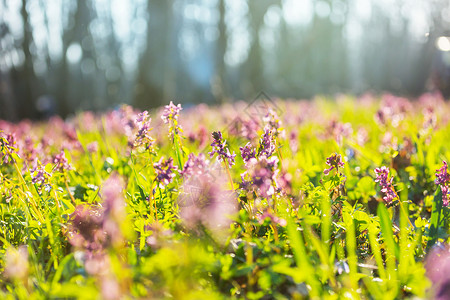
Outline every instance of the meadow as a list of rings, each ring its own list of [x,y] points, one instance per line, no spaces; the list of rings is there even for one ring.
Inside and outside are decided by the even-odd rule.
[[[124,106],[103,114],[81,112],[65,121],[56,116],[45,122],[22,121],[16,124],[0,121],[0,299],[219,299],[450,299],[449,209],[450,177],[446,162],[450,157],[450,105],[437,94],[426,94],[415,100],[387,95],[355,97],[344,95],[329,99],[318,97],[310,101],[260,99],[252,103],[239,102],[213,107],[202,105],[181,107],[175,103],[147,112]]]

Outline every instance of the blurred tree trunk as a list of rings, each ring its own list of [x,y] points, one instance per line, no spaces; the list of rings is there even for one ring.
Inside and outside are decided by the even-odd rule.
[[[0,119],[15,121],[17,118],[16,109],[14,103],[14,99],[13,94],[11,90],[12,84],[10,80],[9,72],[0,70],[0,105],[1,103],[0,110]]]
[[[62,46],[61,59],[58,66],[54,80],[56,83],[56,95],[58,106],[58,110],[59,114],[63,117],[67,116],[72,110],[72,109],[68,100],[68,89],[70,81],[68,65],[67,60],[67,52],[70,45],[74,38],[75,31],[74,18],[78,13],[79,9],[78,4],[74,13],[69,7],[67,14],[67,25],[63,28],[62,41]],[[63,6],[62,9],[67,8]]]
[[[167,72],[172,72],[167,68],[171,68],[170,60],[171,46],[171,28],[173,12],[173,0],[159,1],[161,0],[148,0],[147,5],[148,16],[147,23],[147,34],[146,45],[144,52],[139,60],[137,73],[138,72],[134,93],[133,105],[142,109],[159,106],[169,101],[169,94],[168,87],[170,87],[170,82],[166,82],[170,77]]]
[[[215,75],[212,81],[212,92],[217,102],[222,103],[226,101],[227,97],[229,97],[227,86],[226,69],[225,62],[224,58],[226,53],[228,37],[226,28],[225,19],[226,8],[225,5],[225,0],[218,0],[218,10],[219,14],[218,29],[219,35],[216,43],[215,58]]]
[[[36,95],[34,91],[34,86],[36,83],[36,78],[33,67],[33,56],[31,52],[31,48],[33,44],[32,30],[27,9],[27,0],[22,0],[22,6],[20,12],[23,24],[23,34],[21,46],[24,56],[24,62],[21,68],[17,72],[17,84],[21,87],[17,90],[21,92],[20,93],[17,98],[20,104],[18,110],[19,110],[18,114],[22,117],[27,118],[31,118],[35,117],[37,113],[35,103]]]
[[[263,61],[262,58],[262,52],[259,35],[261,27],[264,23],[264,17],[268,9],[274,2],[269,0],[254,1],[250,0],[246,3],[248,4],[249,18],[249,30],[252,42],[251,42],[247,60],[243,65],[243,71],[245,79],[243,89],[245,97],[250,97],[263,90],[266,89],[265,82]]]

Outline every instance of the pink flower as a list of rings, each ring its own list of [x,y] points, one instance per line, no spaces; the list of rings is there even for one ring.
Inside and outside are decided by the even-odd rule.
[[[278,158],[275,156],[268,158],[264,156],[261,156],[257,158],[250,158],[246,165],[247,169],[245,173],[241,174],[242,181],[241,188],[249,190],[254,190],[260,196],[265,198],[269,198],[274,195],[277,190],[277,186],[276,177],[279,171],[278,168]],[[248,181],[244,178],[248,174]]]
[[[450,290],[450,250],[448,246],[436,245],[431,250],[427,257],[425,262],[426,274],[431,281],[433,285],[432,289],[435,293],[434,294],[434,299],[439,300],[449,299],[448,297]]]
[[[234,165],[235,159],[236,154],[231,154],[228,148],[226,148],[226,141],[223,140],[222,133],[219,131],[212,133],[213,139],[213,143],[210,145],[213,147],[213,151],[209,152],[209,153],[212,158],[216,152],[218,155],[218,160],[226,162],[230,167]]]
[[[252,158],[255,158],[256,156],[256,149],[252,146],[250,142],[248,142],[244,147],[240,147],[241,155],[245,164],[246,163]]]
[[[258,152],[258,156],[262,156],[269,157],[274,153],[276,149],[273,131],[267,127],[264,129],[264,133],[261,138],[260,141]]]
[[[211,180],[211,178],[204,176],[192,177],[184,183],[184,193],[178,199],[178,203],[180,207],[180,215],[184,223],[188,228],[195,229],[198,225],[202,224],[215,233],[219,233],[225,229],[229,228],[231,221],[230,217],[237,212],[237,203],[236,194],[232,191],[224,190],[219,182]]]
[[[439,185],[441,189],[442,195],[443,206],[448,206],[450,201],[449,192],[450,175],[448,172],[448,167],[446,161],[443,161],[443,165],[440,169],[436,170],[436,177],[435,184]]]
[[[28,273],[29,266],[28,261],[28,253],[27,246],[23,245],[16,249],[11,247],[6,250],[5,266],[4,275],[9,278],[12,278],[22,280],[26,280]]]
[[[342,162],[341,157],[341,155],[335,153],[333,154],[327,158],[326,164],[330,166],[330,168],[326,169],[323,171],[325,175],[328,175],[331,170],[336,169],[337,173],[339,171],[339,167],[343,167],[344,166],[344,162]]]
[[[143,146],[147,149],[145,150],[150,150],[152,147],[155,141],[154,140],[150,135],[151,127],[150,128],[151,119],[148,115],[148,111],[144,111],[138,115],[134,123],[135,127],[137,130],[137,132],[133,140],[129,142],[130,146],[135,147]]]
[[[169,123],[170,120],[177,120],[178,118],[179,113],[182,109],[181,104],[179,104],[176,106],[174,105],[172,101],[170,101],[170,104],[165,106],[163,113],[161,117],[165,124]]]
[[[192,176],[207,176],[208,174],[208,167],[209,161],[205,159],[205,155],[201,152],[197,157],[192,153],[190,153],[182,171],[179,173],[185,178],[183,179],[188,179]]]
[[[381,168],[377,168],[374,170],[376,174],[376,177],[375,182],[379,183],[381,187],[381,191],[386,194],[383,198],[383,199],[387,204],[391,203],[394,199],[398,197],[398,196],[392,186],[393,178],[388,178],[389,172],[389,168],[382,166]]]
[[[56,169],[62,172],[65,170],[71,170],[72,168],[68,162],[67,158],[65,157],[65,153],[62,149],[60,152],[61,153],[56,154],[53,159],[53,163],[57,164],[56,165]]]
[[[162,157],[159,162],[155,163],[154,164],[154,168],[156,172],[157,176],[156,178],[159,183],[160,187],[162,188],[170,183],[175,176],[175,175],[174,171],[178,170],[178,166],[173,166],[173,158],[170,157],[170,158],[164,161]]]
[[[162,114],[161,119],[163,120],[165,124],[169,124],[169,132],[170,132],[169,136],[173,136],[172,137],[182,131],[181,127],[178,123],[178,118],[179,114],[182,109],[181,104],[178,104],[176,107],[171,100],[170,105],[166,105]]]

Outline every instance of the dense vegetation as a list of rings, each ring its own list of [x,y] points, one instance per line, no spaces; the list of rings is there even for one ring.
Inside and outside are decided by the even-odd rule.
[[[330,299],[353,298],[377,299],[445,297],[450,285],[449,220],[448,204],[450,175],[445,161],[450,157],[449,105],[437,95],[425,95],[414,101],[385,94],[380,99],[367,96],[357,100],[344,95],[334,100],[318,98],[311,102],[268,101],[249,104],[239,103],[213,108],[202,105],[183,109],[172,104],[154,112],[138,112],[126,106],[102,115],[84,112],[65,122],[56,117],[44,123],[23,122],[16,124],[1,122],[0,226],[0,297],[15,299],[53,298],[114,299],[118,298],[195,299],[233,298],[264,299]]]

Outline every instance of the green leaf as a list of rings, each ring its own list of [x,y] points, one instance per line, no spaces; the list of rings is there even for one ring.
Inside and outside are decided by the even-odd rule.
[[[392,224],[387,210],[384,204],[380,203],[378,206],[377,213],[380,219],[380,223],[383,236],[387,249],[388,252],[393,255],[397,258],[399,257],[399,250],[398,246],[395,242],[394,240],[392,228]]]
[[[54,276],[52,280],[52,284],[58,283],[62,276],[64,270],[65,271],[67,272],[66,268],[68,267],[68,263],[73,259],[73,253],[71,253],[64,257],[64,258],[60,263],[58,268],[56,271]]]
[[[437,240],[438,236],[438,230],[441,216],[442,212],[443,203],[442,202],[442,192],[440,187],[438,187],[435,193],[434,198],[432,204],[432,209],[430,221],[429,237],[430,239],[427,244],[427,249],[434,245]]]

